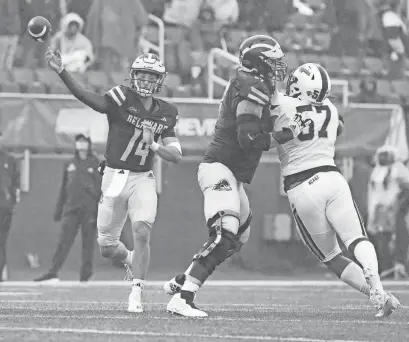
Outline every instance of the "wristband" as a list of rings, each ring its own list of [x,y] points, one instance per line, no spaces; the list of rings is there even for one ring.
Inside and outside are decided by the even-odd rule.
[[[160,145],[156,142],[154,142],[150,145],[150,149],[155,152],[159,149]]]
[[[62,65],[61,67],[57,72],[58,75],[60,75],[65,69]]]

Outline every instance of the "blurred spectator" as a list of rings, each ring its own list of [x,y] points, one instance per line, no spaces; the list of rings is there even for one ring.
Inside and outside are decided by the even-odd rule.
[[[11,226],[12,218],[15,205],[20,202],[20,175],[17,162],[14,157],[13,157],[1,149],[0,150],[0,282],[5,280],[7,272],[6,269],[6,246]]]
[[[162,18],[164,14],[166,3],[170,2],[172,0],[142,0],[142,3],[144,7],[147,12],[156,16],[160,18]]]
[[[83,73],[94,61],[93,49],[90,40],[81,33],[84,26],[84,21],[77,13],[69,13],[61,19],[60,30],[51,38],[50,46],[53,51],[59,50],[61,53],[63,65],[70,72],[76,72]]]
[[[383,37],[382,26],[380,22],[378,14],[379,0],[366,0],[367,10],[368,16],[368,20],[366,24],[366,46],[364,46],[369,54],[380,57],[384,56],[386,52],[386,45]]]
[[[199,14],[199,19],[203,22],[208,22],[213,23],[216,27],[220,28],[222,26],[236,23],[239,16],[239,8],[237,0],[202,0],[201,10]]]
[[[15,0],[0,0],[0,36],[10,36],[19,35],[21,31],[21,27],[19,9],[18,2]]]
[[[365,42],[368,37],[368,25],[370,16],[369,16],[367,4],[365,0],[345,0],[341,1],[333,0],[328,0],[326,10],[323,18],[332,29],[332,34],[330,46],[330,53],[334,55],[341,56],[343,55],[358,56],[360,52],[361,45]]]
[[[376,80],[362,80],[360,83],[360,92],[356,98],[355,97],[355,102],[362,103],[383,103],[387,100],[378,92],[377,88],[377,84]]]
[[[16,51],[17,46],[18,38],[20,34],[21,27],[18,3],[16,0],[0,0],[0,69],[2,68],[11,69],[13,63],[14,55]]]
[[[264,12],[263,10],[264,25],[268,32],[274,31],[278,31],[280,32],[284,30],[285,25],[289,19],[290,10],[292,6],[292,0],[268,0],[265,5]]]
[[[170,70],[174,71],[181,76],[184,83],[189,83],[192,77],[192,67],[202,59],[204,65],[206,60],[203,57],[204,48],[199,26],[198,27],[197,22],[201,8],[201,0],[172,0],[166,8],[163,16],[163,20],[165,24],[166,39],[169,43],[166,52],[167,57],[166,62]]]
[[[368,219],[367,230],[371,235],[379,256],[379,266],[380,272],[386,271],[392,267],[393,261],[390,251],[390,244],[392,237],[396,230],[396,219],[399,201],[399,196],[403,189],[409,190],[409,171],[402,162],[398,161],[398,152],[394,146],[384,146],[378,149],[374,157],[375,166],[371,174],[368,186]]]
[[[207,54],[209,50],[216,47],[228,50],[227,44],[224,40],[224,31],[228,29],[237,22],[239,15],[239,8],[237,0],[203,0],[198,19],[196,23],[203,41],[203,52],[194,51],[192,52],[193,60],[193,65],[191,75],[195,85],[193,90],[196,96],[200,96],[200,92],[204,92],[204,84],[205,80],[199,81],[199,75],[206,76],[201,72],[207,67]],[[218,64],[222,65],[229,61],[222,59]]]
[[[139,54],[139,41],[144,28],[148,22],[148,16],[140,0],[93,0],[87,19],[86,36],[92,41],[99,64],[99,67],[105,71],[121,70],[125,67],[129,66],[130,62]]]
[[[60,0],[13,0],[19,3],[20,16],[21,20],[21,38],[16,57],[16,66],[23,66],[32,68],[39,67],[45,67],[46,63],[44,56],[48,44],[36,43],[26,32],[26,28],[29,21],[34,17],[39,15],[47,18],[50,22],[53,28],[54,32],[59,25],[61,14]]]
[[[63,265],[68,255],[73,244],[79,228],[81,225],[82,239],[82,262],[80,274],[80,281],[88,281],[92,275],[92,265],[97,229],[97,210],[98,204],[101,194],[100,188],[101,184],[101,177],[98,171],[99,161],[92,151],[91,140],[83,134],[78,134],[75,138],[75,155],[64,166],[63,178],[61,188],[54,215],[54,221],[58,222],[62,220],[62,229],[58,245],[52,261],[52,265],[48,272],[41,276],[35,279],[35,281],[41,281],[58,280],[58,273]]]
[[[61,0],[62,14],[65,15],[69,13],[74,13],[78,14],[81,18],[86,18],[89,12],[93,0]]]
[[[380,7],[379,14],[381,19],[383,34],[388,46],[389,74],[389,78],[402,78],[404,75],[405,57],[409,52],[409,43],[408,30],[400,15],[401,0],[388,0],[389,3]]]

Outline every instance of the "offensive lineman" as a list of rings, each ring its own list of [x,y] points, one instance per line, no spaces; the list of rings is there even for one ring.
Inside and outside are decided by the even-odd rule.
[[[378,311],[375,317],[387,317],[401,304],[394,296],[383,289],[378,272],[378,262],[376,253],[372,243],[368,240],[362,220],[351,194],[348,184],[334,163],[335,144],[337,137],[343,131],[343,120],[337,109],[328,98],[331,90],[331,81],[325,69],[318,64],[308,63],[297,68],[288,78],[286,93],[292,100],[273,110],[271,115],[277,117],[272,134],[275,145],[278,149],[285,189],[300,236],[311,252],[344,282],[359,291],[367,295]],[[337,239],[337,235],[362,266],[362,270],[356,263],[342,255]]]
[[[60,77],[67,87],[76,98],[94,110],[107,115],[109,129],[105,156],[106,160],[102,182],[102,194],[98,209],[97,225],[98,229],[98,242],[102,256],[122,261],[129,272],[132,266],[133,280],[132,292],[129,297],[128,312],[143,312],[141,297],[150,257],[149,241],[151,228],[155,220],[157,208],[157,197],[155,180],[152,170],[152,166],[155,153],[167,161],[178,163],[182,156],[181,147],[174,130],[178,115],[177,108],[171,104],[152,96],[161,90],[166,74],[164,65],[157,55],[149,53],[137,57],[130,68],[130,83],[128,87],[117,85],[103,95],[84,89],[63,67],[60,53],[47,50],[46,57],[49,65]],[[129,252],[119,240],[127,215],[131,218],[134,241],[134,250]],[[160,136],[164,146],[157,143]]]
[[[219,264],[238,251],[249,238],[251,215],[248,199],[242,183],[250,183],[259,164],[262,152],[270,148],[270,133],[263,133],[270,125],[270,104],[281,101],[282,94],[276,92],[276,82],[285,80],[287,65],[283,60],[284,54],[276,40],[268,36],[257,35],[246,39],[239,48],[240,67],[236,71],[235,75],[231,78],[221,101],[214,135],[198,171],[198,182],[204,196],[204,211],[209,231],[209,239],[194,257],[192,263],[183,275],[178,275],[164,285],[165,293],[174,294],[167,307],[169,312],[188,317],[207,317],[206,313],[195,306],[193,302],[195,294]]]

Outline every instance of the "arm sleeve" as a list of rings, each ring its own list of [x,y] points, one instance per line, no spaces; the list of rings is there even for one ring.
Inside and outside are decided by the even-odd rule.
[[[263,110],[263,106],[256,101],[252,101],[245,99],[238,104],[236,113],[237,135],[239,144],[243,150],[250,150],[254,148],[260,148],[265,150],[269,149],[271,138],[269,134],[262,132],[260,122]]]
[[[98,94],[94,92],[87,90],[78,82],[64,69],[59,75],[62,80],[67,87],[74,96],[80,101],[91,108],[98,112],[103,113],[107,113],[109,109],[109,105],[107,102],[106,96]]]

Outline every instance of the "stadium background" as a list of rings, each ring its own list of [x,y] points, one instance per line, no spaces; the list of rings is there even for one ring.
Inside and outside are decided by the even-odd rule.
[[[256,33],[269,33],[283,44],[290,70],[303,62],[310,61],[321,63],[327,68],[334,80],[333,98],[346,118],[346,133],[339,140],[337,162],[350,183],[358,205],[364,215],[366,211],[366,187],[371,165],[371,158],[378,147],[386,143],[397,145],[404,160],[408,158],[406,101],[408,88],[405,63],[394,65],[385,54],[380,54],[368,44],[353,51],[348,50],[353,41],[339,53],[334,46],[334,32],[331,28],[337,18],[326,19],[333,1],[303,1],[314,11],[313,15],[305,15],[289,1],[259,1],[238,1],[240,14],[236,24],[226,24],[215,34],[208,22],[199,31],[204,42],[200,54],[191,59],[188,71],[181,67],[180,53],[183,40],[177,27],[162,22],[164,1],[144,3],[146,10],[151,13],[140,46],[157,52],[165,61],[169,71],[163,95],[178,104],[180,111],[178,130],[185,156],[183,162],[177,166],[159,162],[156,169],[160,191],[158,218],[153,231],[151,274],[171,274],[183,268],[206,236],[202,207],[202,199],[196,180],[196,170],[211,135],[217,113],[218,103],[230,70],[237,60],[236,49],[243,37]],[[9,32],[3,33],[0,76],[0,120],[6,148],[21,159],[23,193],[22,200],[16,211],[8,247],[8,262],[11,279],[26,279],[40,270],[29,271],[27,253],[39,254],[42,269],[48,267],[61,228],[51,220],[61,180],[63,162],[72,152],[72,136],[79,132],[89,132],[97,150],[102,153],[106,130],[104,117],[96,114],[71,98],[58,78],[50,70],[44,69],[40,58],[30,66],[18,57],[18,50],[26,48],[41,50],[41,46],[25,40],[26,34],[21,30],[16,41]],[[250,242],[222,269],[236,271],[242,269],[261,272],[267,275],[295,274],[321,272],[318,263],[305,248],[297,248],[300,244],[282,187],[277,155],[272,151],[264,157],[253,184],[247,187],[254,214]],[[86,87],[99,91],[105,91],[127,77],[125,70],[98,70],[97,62],[95,67],[85,73],[76,76]],[[64,268],[69,273],[78,269],[81,242],[78,238]],[[110,277],[111,264],[96,253],[96,277]],[[287,18],[273,27],[267,19],[277,17],[277,11]],[[372,82],[376,85],[375,92],[366,92],[364,87]],[[351,4],[361,2],[357,0],[350,2],[351,8],[336,9],[353,12]],[[49,7],[42,7],[49,10],[53,1],[41,0]],[[247,19],[260,17],[260,10],[265,13],[259,21]],[[24,16],[21,16],[21,27],[25,27]],[[29,14],[48,16],[44,12]],[[402,17],[408,14],[403,6]],[[339,22],[338,27],[349,25]],[[70,5],[76,1],[64,1]],[[281,4],[291,5],[283,9]]]

